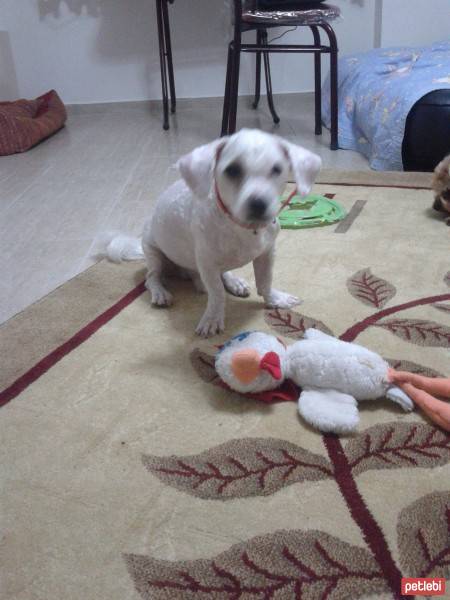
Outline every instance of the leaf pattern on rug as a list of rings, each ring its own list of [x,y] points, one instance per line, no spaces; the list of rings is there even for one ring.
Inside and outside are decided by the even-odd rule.
[[[217,373],[215,367],[215,354],[209,354],[198,348],[195,348],[190,355],[191,364],[201,379],[206,382],[219,386],[224,385]]]
[[[403,509],[400,514],[397,527],[398,543],[401,565],[408,577],[435,577],[450,578],[450,492],[434,492],[423,497]]]
[[[265,310],[265,322],[272,327],[278,334],[282,334],[288,337],[296,339],[302,339],[306,330],[310,328],[317,329],[329,335],[334,336],[333,332],[321,321],[304,315],[288,309],[281,309],[276,308]]]
[[[429,367],[420,365],[414,362],[406,360],[400,359],[385,358],[386,362],[394,369],[401,371],[407,371],[412,373],[417,374],[423,375],[429,377],[445,377],[444,375],[437,371]]]
[[[357,475],[368,470],[379,469],[394,469],[412,467],[430,468],[447,464],[450,460],[450,436],[441,430],[427,424],[417,423],[394,423],[376,425],[365,430],[346,444],[344,450],[353,473]]]
[[[441,304],[437,303],[432,305],[435,308],[441,311],[446,313],[450,313],[450,304]]]
[[[432,347],[450,347],[450,327],[438,323],[433,321],[418,319],[398,318],[400,319],[387,319],[373,325],[375,327],[386,329],[401,339],[417,345]]]
[[[142,459],[146,468],[164,483],[195,496],[208,499],[226,499],[252,496],[269,495],[286,486],[297,482],[322,480],[332,477],[332,467],[326,458],[284,440],[269,438],[244,438],[229,441],[196,455],[162,457],[151,455],[144,455]]]
[[[387,592],[396,597],[399,593],[402,574],[376,519],[363,501],[357,475],[374,469],[402,469],[439,467],[450,463],[450,436],[429,424],[413,422],[396,422],[372,426],[344,443],[337,436],[327,435],[322,438],[328,453],[328,459],[284,440],[261,438],[232,440],[196,455],[160,457],[144,455],[142,460],[147,469],[165,484],[198,498],[223,500],[273,494],[287,485],[308,481],[330,480],[335,482],[345,501],[352,518],[368,545],[364,548],[353,546],[324,532],[291,530],[264,535],[236,545],[214,558],[173,562],[132,554],[124,556],[137,590],[145,600],[199,598],[258,598],[348,599]],[[392,318],[406,309],[427,305],[446,313],[450,294],[443,294],[422,298],[381,310],[395,295],[396,289],[392,284],[376,276],[368,268],[360,271],[346,282],[352,296],[377,310],[342,333],[341,338],[351,342],[370,327],[384,328],[405,341],[425,346],[450,347],[450,328],[432,321]],[[449,577],[450,517],[448,494],[433,493],[404,509],[398,522],[399,554],[406,575]],[[265,321],[277,334],[300,340],[309,327],[334,335],[322,321],[290,310],[272,309],[265,311]],[[224,387],[215,370],[215,351],[196,348],[191,355],[192,365],[203,381]],[[442,375],[434,370],[404,359],[386,359],[392,367],[433,377]],[[297,398],[299,390],[295,390],[281,399],[290,400]],[[450,287],[450,270],[443,280]]]
[[[286,531],[282,530],[235,545],[214,558],[173,562],[154,559],[146,556],[131,554],[124,555],[128,569],[138,591],[145,600],[182,599],[240,599],[301,598],[305,600],[346,600],[388,591],[387,586],[371,553],[363,547],[353,546],[322,531]]]
[[[366,268],[359,271],[352,276],[347,281],[347,287],[351,295],[364,304],[378,308],[383,308],[396,294],[397,290],[391,283],[375,275],[373,275],[370,268]]]

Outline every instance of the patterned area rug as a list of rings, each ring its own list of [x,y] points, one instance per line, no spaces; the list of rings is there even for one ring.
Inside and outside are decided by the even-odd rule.
[[[1,549],[3,595],[10,600],[255,599],[311,599],[400,598],[401,576],[450,578],[450,436],[431,425],[419,412],[408,414],[382,400],[362,405],[359,431],[351,436],[322,435],[302,423],[293,402],[265,405],[220,388],[213,364],[214,351],[227,335],[202,342],[192,334],[206,298],[196,295],[188,282],[172,281],[176,304],[168,311],[152,309],[142,282],[145,270],[142,262],[118,266],[103,261],[0,327],[0,349],[3,361],[0,379],[3,537]],[[348,210],[348,218],[336,226],[298,231],[283,231],[279,239],[275,277],[277,286],[300,296],[305,302],[294,311],[264,310],[254,293],[249,300],[228,297],[227,337],[244,329],[262,329],[289,340],[301,338],[306,327],[315,326],[378,351],[393,364],[417,372],[450,375],[450,272],[448,229],[431,212],[427,177],[375,175],[334,175],[314,190],[332,196]],[[244,268],[241,274],[251,279],[251,268]]]

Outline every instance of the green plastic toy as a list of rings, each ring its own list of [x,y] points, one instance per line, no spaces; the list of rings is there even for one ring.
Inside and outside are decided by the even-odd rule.
[[[279,221],[282,229],[297,229],[315,227],[329,225],[337,222],[345,218],[346,214],[345,210],[336,202],[323,196],[316,194],[311,194],[303,198],[297,195],[293,197],[288,206],[282,210],[279,216]]]

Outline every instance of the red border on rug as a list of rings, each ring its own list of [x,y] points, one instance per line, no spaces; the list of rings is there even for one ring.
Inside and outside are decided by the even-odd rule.
[[[381,188],[406,189],[423,191],[424,190],[431,192],[431,188],[424,186],[415,186],[405,185],[397,184],[399,185],[383,184],[368,184],[360,183],[356,184],[352,183],[334,182],[320,181],[315,183],[318,185],[330,185],[334,186],[355,187]]]
[[[145,282],[143,281],[108,309],[102,313],[36,364],[0,393],[0,408],[16,397],[74,349],[79,346],[128,306],[145,291]]]

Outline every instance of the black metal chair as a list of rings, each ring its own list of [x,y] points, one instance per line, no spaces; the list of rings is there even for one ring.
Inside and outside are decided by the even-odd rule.
[[[261,57],[264,62],[268,104],[274,122],[279,123],[273,100],[269,58],[269,53],[313,53],[315,58],[315,133],[319,136],[322,132],[321,89],[321,54],[330,54],[331,150],[338,149],[338,47],[336,35],[329,22],[341,15],[338,7],[322,4],[307,8],[304,2],[290,2],[289,10],[277,7],[277,2],[273,2],[274,10],[267,9],[261,10],[255,1],[248,7],[248,3],[241,0],[234,0],[234,36],[229,45],[222,125],[222,135],[234,133],[236,128],[239,83],[240,57],[241,52],[256,53],[256,84],[254,108],[258,106],[261,88]],[[314,45],[299,44],[269,44],[267,30],[272,27],[288,26],[309,27],[313,33]],[[242,44],[242,33],[256,29],[256,44]],[[322,45],[320,31],[325,31],[330,45]]]
[[[156,0],[156,5],[157,21],[159,48],[161,76],[163,107],[163,129],[169,130],[169,90],[170,92],[170,110],[172,114],[176,112],[176,100],[175,83],[173,65],[168,4],[173,4],[174,0]]]

